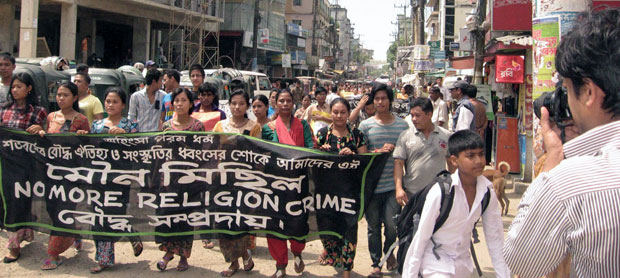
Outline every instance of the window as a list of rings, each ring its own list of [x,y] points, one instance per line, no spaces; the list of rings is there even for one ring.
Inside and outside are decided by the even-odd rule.
[[[301,2],[303,1],[299,0],[294,0],[293,3],[294,6],[301,6],[302,4]]]
[[[302,25],[302,20],[292,20],[292,23],[300,26]]]

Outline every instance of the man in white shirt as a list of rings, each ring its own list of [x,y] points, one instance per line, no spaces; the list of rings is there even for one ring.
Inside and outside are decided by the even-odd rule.
[[[159,122],[161,114],[161,107],[163,104],[163,99],[166,93],[160,90],[162,83],[162,73],[156,69],[150,69],[146,75],[146,87],[132,95],[130,101],[129,106],[128,119],[138,122],[138,132],[158,131],[159,127]]]
[[[441,92],[439,87],[436,86],[431,88],[429,96],[431,100],[433,105],[433,109],[432,122],[434,125],[439,126],[443,128],[448,129],[448,124],[449,116],[447,104],[442,100],[441,96]]]
[[[451,177],[451,190],[454,191],[453,203],[447,219],[439,229],[433,233],[434,227],[439,215],[442,198],[441,188],[438,183],[429,191],[419,220],[419,225],[407,253],[403,268],[403,278],[417,278],[421,276],[427,278],[470,278],[473,271],[473,265],[470,250],[472,231],[481,216],[488,249],[497,277],[502,278],[510,278],[510,273],[502,254],[503,238],[504,230],[497,199],[493,191],[492,183],[482,175],[485,163],[484,144],[478,134],[472,131],[466,130],[457,132],[451,136],[448,142],[450,161],[459,168]],[[483,212],[482,201],[489,191],[489,201],[488,206]]]
[[[474,117],[475,116],[473,104],[469,101],[469,97],[465,94],[465,90],[469,89],[470,85],[466,82],[461,80],[452,84],[448,89],[453,99],[457,100],[457,106],[453,118],[453,125],[452,127],[454,132],[468,129],[472,131],[476,131]]]

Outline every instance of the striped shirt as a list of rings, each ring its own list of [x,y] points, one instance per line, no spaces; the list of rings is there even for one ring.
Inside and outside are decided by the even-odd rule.
[[[363,133],[367,135],[368,141],[369,151],[382,148],[386,144],[396,145],[398,138],[402,132],[408,129],[408,125],[403,119],[396,117],[395,118],[394,122],[388,125],[379,124],[375,119],[375,117],[371,117],[360,124],[359,128]],[[394,177],[393,179],[394,163],[394,158],[390,157],[387,162],[381,176],[374,193],[383,193],[395,190]]]
[[[618,277],[620,273],[620,120],[593,129],[572,140],[564,145],[565,159],[551,171],[541,174],[531,185],[525,193],[519,205],[519,210],[509,230],[503,251],[505,259],[512,273],[524,277],[540,277],[552,271],[563,259],[566,254],[571,254],[574,274],[578,277]]]

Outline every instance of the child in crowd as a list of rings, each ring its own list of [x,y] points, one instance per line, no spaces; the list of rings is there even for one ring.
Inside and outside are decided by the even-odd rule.
[[[448,146],[451,163],[458,169],[451,177],[451,188],[454,192],[453,204],[445,223],[433,234],[433,230],[439,215],[442,197],[440,185],[436,184],[428,193],[420,218],[418,229],[408,250],[403,269],[403,277],[411,278],[424,277],[471,277],[473,266],[470,251],[470,241],[472,237],[472,231],[481,216],[482,223],[488,248],[497,277],[504,278],[512,277],[502,255],[503,238],[504,230],[497,199],[492,190],[492,183],[482,176],[485,163],[485,155],[483,142],[479,135],[472,131],[463,130],[455,133],[449,138]],[[487,191],[491,191],[488,207],[482,212],[482,201]]]

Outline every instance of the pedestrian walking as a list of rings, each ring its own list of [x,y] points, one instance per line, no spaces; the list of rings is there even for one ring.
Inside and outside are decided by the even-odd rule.
[[[342,155],[362,154],[368,152],[366,136],[359,129],[353,128],[347,123],[350,113],[350,104],[346,99],[340,98],[335,98],[330,107],[333,123],[317,132],[317,147],[321,150]],[[339,238],[334,236],[320,236],[324,249],[318,260],[321,265],[328,265],[343,269],[343,278],[349,278],[354,262],[357,246],[357,221],[354,226],[350,227],[345,233],[343,238]]]
[[[326,101],[327,91],[324,87],[318,87],[315,92],[315,98],[318,102],[308,107],[304,114],[303,118],[309,123],[312,129],[315,134],[322,128],[328,125],[332,122],[331,117],[330,110],[329,106]]]
[[[130,120],[138,123],[138,132],[144,132],[157,131],[159,126],[159,120],[161,116],[161,107],[166,93],[160,90],[162,82],[162,73],[156,69],[150,69],[145,76],[146,84],[145,88],[132,94],[129,105],[128,118]]]
[[[162,101],[159,129],[161,129],[161,125],[172,118],[174,114],[171,97],[173,92],[180,87],[179,82],[180,84],[180,73],[176,70],[170,69],[165,71],[163,77],[163,81],[164,89],[166,93]]]
[[[369,277],[374,278],[383,276],[379,264],[383,255],[388,256],[387,263],[387,269],[391,271],[397,269],[397,262],[393,254],[385,254],[396,239],[395,223],[393,217],[400,212],[400,205],[396,202],[394,190],[395,188],[393,176],[394,168],[394,159],[389,159],[384,168],[376,188],[366,210],[365,216],[368,223],[368,241],[373,270]],[[369,151],[376,152],[392,152],[401,133],[407,129],[408,125],[404,120],[394,116],[390,111],[391,105],[394,99],[394,95],[391,89],[385,84],[378,84],[373,87],[370,97],[373,101],[376,112],[374,116],[362,122],[358,128],[367,135],[369,146]],[[385,239],[382,243],[381,237],[382,223],[385,230]]]
[[[452,127],[453,131],[456,131],[468,129],[472,131],[476,131],[475,122],[475,112],[474,107],[470,101],[468,96],[466,93],[470,86],[467,82],[461,80],[457,81],[448,87],[451,97],[457,101],[457,104],[453,118],[453,125]]]
[[[449,113],[448,107],[446,103],[443,99],[440,88],[436,86],[432,86],[434,87],[430,87],[430,91],[429,96],[432,101],[433,107],[432,123],[436,126],[439,126],[445,129],[448,129]]]

